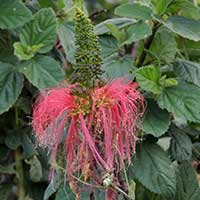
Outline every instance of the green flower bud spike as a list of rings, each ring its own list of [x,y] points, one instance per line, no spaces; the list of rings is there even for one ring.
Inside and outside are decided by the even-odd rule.
[[[101,55],[100,44],[99,44],[97,35],[94,32],[94,28],[91,21],[90,20],[79,8],[76,9],[75,24],[75,28],[76,50],[76,64],[74,67],[73,81],[81,83],[84,86],[89,87],[93,87],[96,79],[99,79],[100,75],[103,73],[101,69],[102,60]]]

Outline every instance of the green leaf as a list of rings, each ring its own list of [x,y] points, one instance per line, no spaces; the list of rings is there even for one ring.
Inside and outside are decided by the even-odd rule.
[[[104,62],[104,66],[103,64],[102,68],[104,71],[103,77],[111,80],[116,78],[119,77],[125,76],[130,77],[130,72],[134,69],[133,65],[133,61],[132,57],[128,56],[122,58],[118,56],[114,55],[112,56],[111,56],[106,60]]]
[[[10,149],[15,150],[21,145],[21,136],[18,130],[13,130],[11,131],[10,131],[6,134],[5,143]]]
[[[21,135],[21,144],[23,148],[23,154],[25,158],[29,158],[33,156],[36,152],[35,153],[35,148],[33,143],[29,137],[28,133],[29,134],[31,133],[27,132],[30,130],[26,131]]]
[[[60,186],[62,181],[63,181],[61,177],[61,173],[60,173],[56,171],[55,172],[54,177],[53,179],[48,186],[45,191],[44,195],[43,200],[47,200],[57,191]]]
[[[0,75],[1,73],[0,80],[0,95],[1,99],[0,104],[0,114],[1,114],[9,109],[16,101],[21,92],[23,85],[23,76],[17,72],[15,66],[12,65],[7,63],[0,62]]]
[[[181,162],[182,161],[186,160],[190,160],[192,155],[192,143],[190,137],[186,134],[180,129],[174,127],[170,129],[169,134],[170,132],[172,139],[171,137],[170,148],[170,153],[173,159],[174,159]]]
[[[187,18],[180,16],[171,16],[166,20],[162,20],[161,18],[155,17],[156,21],[157,20],[172,31],[185,38],[196,41],[200,41],[200,22],[199,20],[195,20]]]
[[[177,50],[177,46],[175,38],[175,34],[172,33],[165,29],[159,29],[159,30],[156,34],[150,47],[148,57],[150,57],[155,60],[155,59],[158,60],[159,64],[165,62],[163,63],[168,63],[172,62],[175,57]],[[147,62],[149,58],[147,58]]]
[[[175,194],[176,188],[176,180],[175,171],[170,160],[167,155],[161,147],[156,144],[153,144],[148,142],[144,142],[137,145],[136,154],[135,160],[133,161],[132,170],[135,176],[138,180],[143,185],[148,189],[153,192],[157,194],[160,194],[165,197],[169,199],[172,199]]]
[[[176,86],[174,86],[169,88],[165,88],[165,89],[162,94],[160,94],[157,98],[158,103],[159,105],[162,109],[166,108],[168,111],[173,113],[175,117],[175,118],[179,118],[185,120],[187,120],[193,122],[199,122],[200,120],[200,88],[194,85],[188,83],[182,82],[181,82]]]
[[[43,44],[36,45],[30,46],[25,46],[19,42],[15,42],[17,43],[14,43],[14,55],[16,55],[19,59],[20,60],[28,60],[34,57],[35,53],[38,52],[39,48],[40,50],[42,46],[43,48]]]
[[[22,26],[30,20],[31,20],[32,16],[32,15],[29,9],[25,7],[23,3],[22,3],[18,0],[0,0],[0,28],[5,29],[12,29]]]
[[[170,124],[170,118],[169,113],[165,110],[160,109],[157,104],[153,101],[149,101],[148,104],[147,110],[144,116],[142,127],[142,128],[147,134],[151,134],[156,137],[160,137],[162,135],[167,131]]]
[[[0,173],[3,174],[16,174],[15,165],[16,164],[10,164],[8,165],[0,165]]]
[[[48,8],[46,8],[39,10],[35,15],[34,13],[34,18],[32,21],[25,25],[20,34],[20,41],[22,45],[27,46],[33,47],[34,46],[39,46],[42,47],[37,50],[37,52],[41,53],[45,53],[52,49],[53,46],[56,40],[56,34],[57,30],[56,28],[57,24],[56,17],[52,9]]]
[[[150,91],[156,94],[158,94],[162,92],[162,88],[159,84],[159,81],[161,77],[161,73],[160,68],[152,66],[147,66],[139,68],[136,72],[136,79],[139,84],[143,90]]]
[[[131,24],[127,30],[127,40],[122,43],[121,46],[127,44],[132,44],[130,43],[135,42],[145,38],[152,34],[152,31],[151,26],[143,22],[140,22],[136,23],[132,25]]]
[[[100,35],[104,34],[109,32],[109,30],[106,26],[106,24],[111,24],[115,25],[120,29],[132,24],[133,24],[137,22],[137,20],[128,18],[112,18],[114,19],[109,19],[102,22],[98,24],[94,27],[94,30],[95,34]]]
[[[9,184],[1,184],[0,187],[0,199],[5,200],[9,200],[9,198],[12,192],[12,189],[13,185]]]
[[[66,56],[68,61],[74,64],[75,64],[75,50],[76,52],[75,42],[74,27],[72,23],[68,22],[64,23],[59,23],[58,32],[59,38],[63,48],[64,48]]]
[[[24,62],[20,64],[19,69],[27,78],[33,85],[40,89],[46,88],[47,87],[54,86],[58,85],[60,81],[64,80],[64,72],[62,68],[58,65],[60,64],[51,57],[45,56],[39,56],[32,59],[33,60],[24,61]]]
[[[198,200],[200,195],[200,190],[196,176],[194,170],[189,162],[186,161],[184,162],[178,166],[177,173],[177,189],[176,200]]]
[[[158,14],[162,14],[166,11],[167,7],[170,5],[171,2],[172,4],[173,0],[152,0],[152,2]]]
[[[115,14],[121,16],[125,17],[129,17],[138,19],[143,20],[147,20],[152,18],[152,10],[148,7],[140,4],[134,3],[130,4],[132,3],[126,3],[128,4],[123,4],[116,8],[115,10]]]
[[[178,60],[174,62],[174,71],[176,75],[184,80],[185,80],[194,84],[200,87],[200,64],[193,62],[192,62],[185,60]]]
[[[39,182],[41,180],[42,176],[42,167],[40,162],[36,156],[34,156],[30,161],[31,166],[29,171],[31,180],[34,182]]]
[[[99,37],[99,41],[101,48],[102,51],[102,55],[105,59],[112,55],[116,52],[118,52],[118,48],[119,50],[117,39],[110,35],[102,35],[100,36]]]
[[[75,196],[72,192],[68,184],[65,184],[65,186],[63,185],[60,186],[56,194],[55,200],[75,200]]]
[[[178,14],[186,17],[192,18],[197,20],[200,19],[200,8],[198,6],[194,5],[194,3],[190,1],[186,0],[173,0],[173,1],[167,10],[169,12],[176,13],[180,13]]]

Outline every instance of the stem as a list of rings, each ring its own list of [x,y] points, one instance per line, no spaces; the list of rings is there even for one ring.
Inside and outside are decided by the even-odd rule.
[[[144,44],[144,48],[139,58],[139,60],[136,66],[139,67],[141,67],[143,65],[147,54],[146,49],[147,51],[150,47],[153,41],[155,35],[157,31],[160,26],[160,24],[156,22],[154,22],[152,33],[152,35],[145,40]]]
[[[24,181],[23,166],[21,159],[22,158],[21,156],[21,152],[19,148],[15,150],[15,157],[16,169],[18,176],[18,200],[24,200],[25,196]]]
[[[15,161],[16,169],[18,176],[18,200],[24,200],[25,196],[24,182],[24,178],[23,167],[21,151],[19,147],[15,150]],[[19,121],[18,110],[19,109],[15,108],[15,119],[16,127],[19,127]]]

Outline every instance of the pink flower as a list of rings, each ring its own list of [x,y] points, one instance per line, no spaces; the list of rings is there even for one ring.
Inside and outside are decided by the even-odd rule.
[[[135,133],[136,129],[136,122],[142,115],[144,111],[144,101],[143,97],[137,89],[137,83],[128,83],[123,79],[117,79],[101,87],[97,87],[89,91],[88,94],[78,95],[72,91],[76,88],[78,84],[72,85],[65,87],[59,87],[41,92],[41,93],[33,108],[33,127],[39,144],[49,148],[52,153],[52,163],[56,162],[59,145],[63,142],[66,156],[66,171],[71,181],[73,173],[81,172],[85,181],[92,177],[94,182],[101,184],[101,174],[113,173],[113,171],[120,171],[124,165],[124,161],[128,160],[130,164],[131,154],[135,154],[136,137]],[[62,140],[65,127],[67,131],[66,137]],[[70,182],[74,184],[75,181]],[[75,188],[76,185],[71,186]]]

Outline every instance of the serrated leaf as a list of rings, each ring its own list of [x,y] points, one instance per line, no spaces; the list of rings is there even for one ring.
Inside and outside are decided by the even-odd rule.
[[[136,79],[139,84],[143,90],[150,91],[156,94],[158,94],[162,92],[162,88],[160,84],[159,85],[159,81],[161,77],[161,73],[160,68],[152,66],[146,66],[139,68],[136,72]]]
[[[121,5],[115,9],[115,14],[121,16],[125,17],[129,17],[138,19],[143,20],[147,20],[152,18],[152,10],[150,9],[151,8],[137,3],[126,3]]]
[[[64,48],[66,56],[69,62],[73,63],[74,65],[75,61],[75,50],[76,52],[75,42],[74,27],[72,23],[67,22],[65,23],[59,23],[58,32],[59,38],[63,48]]]
[[[173,0],[152,0],[152,2],[158,14],[163,14],[166,10],[168,6],[169,6],[172,1],[173,3]]]
[[[56,17],[52,9],[48,8],[43,8],[45,9],[40,9],[36,14],[35,12],[34,17],[32,21],[25,25],[20,34],[20,41],[22,45],[31,47],[41,45],[43,46],[36,51],[40,53],[45,53],[52,49],[53,45],[54,45],[56,40],[57,24]]]
[[[12,192],[12,186],[14,185],[8,184],[1,184],[0,187],[0,199],[5,200],[9,200],[9,197]]]
[[[30,160],[31,166],[29,172],[30,173],[30,177],[33,182],[39,182],[41,180],[42,176],[42,167],[40,162],[36,156],[35,156]]]
[[[139,22],[137,23],[136,23],[130,26],[129,27],[127,30],[127,37],[126,41],[124,41],[121,45],[121,46],[127,44],[132,44],[130,43],[135,42],[145,38],[152,34],[152,31],[151,26],[143,22]]]
[[[171,135],[172,136],[170,144],[170,153],[173,159],[178,160],[176,161],[182,162],[180,161],[190,160],[192,155],[192,144],[191,140],[188,135],[187,135],[180,129],[174,127],[170,129],[169,132]]]
[[[146,112],[144,116],[143,122],[142,124],[142,128],[147,134],[151,134],[156,137],[159,137],[164,134],[167,130],[169,126],[170,122],[170,118],[169,113],[165,110],[160,109],[157,104],[153,101],[149,101],[147,105],[148,105]]]
[[[200,64],[193,62],[192,62],[185,60],[178,60],[174,62],[174,71],[176,75],[184,80],[188,81],[189,82],[193,83],[198,86],[200,87]]]
[[[101,48],[102,52],[102,56],[106,59],[109,55],[110,56],[116,52],[117,52],[119,47],[118,48],[118,43],[116,39],[117,38],[112,37],[114,36],[108,35],[102,35],[100,36],[99,37],[99,41]]]
[[[25,7],[23,3],[22,3],[18,0],[0,0],[0,28],[5,29],[12,29],[22,26],[30,20],[31,20],[32,16],[31,11],[26,7]]]
[[[165,89],[162,94],[160,94],[157,98],[158,103],[161,108],[164,109],[164,108],[168,110],[168,112],[172,112],[174,114],[175,118],[179,118],[185,120],[187,120],[193,122],[199,122],[200,120],[200,88],[194,85],[188,83],[182,82],[181,82],[176,86],[170,87]]]
[[[147,142],[143,142],[143,143],[137,145],[136,152],[136,156],[131,169],[133,172],[138,181],[148,189],[153,192],[157,194],[159,194],[169,199],[173,199],[174,196],[176,191],[176,180],[175,171],[170,160],[167,155],[161,147],[156,144],[151,143]]]
[[[173,1],[167,10],[169,12],[176,13],[180,13],[178,14],[186,17],[192,18],[197,20],[200,19],[200,8],[193,3],[193,2],[186,0],[173,0]]]
[[[109,19],[102,22],[98,24],[94,27],[94,31],[97,35],[101,35],[109,32],[109,30],[106,26],[106,24],[112,24],[116,25],[119,29],[123,28],[129,25],[133,24],[137,22],[137,20],[128,18],[112,18],[114,19]]]
[[[172,31],[185,38],[196,41],[200,41],[200,22],[199,20],[195,20],[183,17],[184,16],[171,16],[166,20],[162,20],[161,18],[157,17],[154,18],[157,20]]]
[[[130,72],[134,69],[133,65],[133,61],[132,57],[127,56],[122,58],[118,56],[114,55],[112,56],[106,60],[105,61],[103,66],[102,67],[102,68],[104,71],[103,77],[108,79],[112,80],[118,77],[127,76],[125,77],[130,77]]]
[[[154,60],[158,60],[160,64],[161,63],[164,62],[164,63],[168,63],[172,62],[175,57],[177,49],[177,46],[175,38],[175,34],[172,33],[166,30],[161,30],[157,32],[150,47],[148,57],[150,57]],[[147,59],[148,61],[148,58]]]
[[[0,95],[1,99],[0,104],[0,114],[1,114],[6,111],[14,104],[21,92],[23,85],[23,76],[17,72],[15,66],[11,65],[12,64],[0,62],[0,75],[1,73],[0,80]]]
[[[179,165],[176,173],[177,175],[177,189],[176,200],[198,200],[200,196],[200,190],[196,177],[194,170],[192,167],[190,162],[189,162],[186,161]]]
[[[24,62],[20,64],[19,69],[27,78],[33,85],[40,89],[46,88],[48,87],[55,86],[59,84],[59,82],[64,80],[64,72],[62,68],[60,67],[58,62],[51,57],[45,56],[39,56]]]

